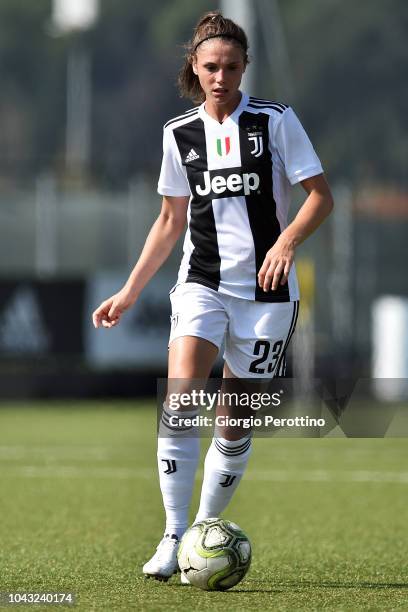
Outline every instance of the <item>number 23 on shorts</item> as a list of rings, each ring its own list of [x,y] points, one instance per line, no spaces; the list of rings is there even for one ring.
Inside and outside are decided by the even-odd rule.
[[[282,352],[283,340],[279,340],[274,343],[271,350],[271,343],[267,340],[257,340],[255,343],[253,352],[254,356],[258,356],[258,358],[252,361],[248,370],[252,373],[262,375],[266,373],[270,374],[274,374],[277,365]]]

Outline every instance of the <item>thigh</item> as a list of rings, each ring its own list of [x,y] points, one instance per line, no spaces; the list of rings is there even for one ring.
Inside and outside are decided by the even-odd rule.
[[[210,373],[218,353],[218,347],[206,340],[198,337],[190,336],[182,336],[175,339],[171,342],[169,347],[168,370],[168,378],[173,379],[207,379]]]
[[[224,297],[213,290],[196,283],[184,283],[177,286],[170,296],[172,310],[171,319],[171,328],[169,342],[170,348],[174,341],[182,337],[189,336],[199,338],[207,341],[219,349],[223,341],[228,321]]]
[[[224,358],[230,370],[238,378],[256,378],[269,379],[281,374],[281,366],[285,357],[285,354],[296,325],[299,302],[272,303],[254,302],[242,300],[235,300],[231,304],[229,328],[226,338]]]
[[[169,387],[174,392],[187,392],[204,384],[209,376],[225,334],[227,323],[227,316],[222,297],[218,296],[216,292],[194,283],[187,283],[177,287],[170,296],[172,307],[172,326],[170,335],[168,369]]]

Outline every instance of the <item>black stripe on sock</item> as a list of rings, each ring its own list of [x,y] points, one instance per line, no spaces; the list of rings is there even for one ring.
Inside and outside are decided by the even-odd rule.
[[[228,451],[231,447],[221,442],[219,438],[214,438],[214,441],[218,444],[223,448]],[[246,438],[242,443],[231,448],[238,449],[244,446],[250,442],[251,442],[251,438]]]
[[[222,454],[226,456],[237,456],[243,454],[248,450],[251,445],[251,439],[248,440],[243,444],[237,447],[227,447],[221,443],[220,443],[218,439],[214,439],[214,444],[216,449]]]
[[[227,452],[223,450],[222,450],[215,444],[216,449],[222,454],[227,457],[239,456],[243,454],[249,449],[251,445],[250,444],[246,447],[239,451],[232,451]]]
[[[176,416],[182,418],[194,418],[194,417],[199,415],[199,411],[198,410],[187,413],[183,411],[179,411],[179,410],[170,412],[164,408],[163,407],[162,414],[168,419],[173,416]]]

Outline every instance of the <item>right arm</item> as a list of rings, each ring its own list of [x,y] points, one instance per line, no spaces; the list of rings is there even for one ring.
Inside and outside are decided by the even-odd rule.
[[[185,227],[187,216],[187,209],[189,200],[188,196],[177,197],[163,196],[161,213],[151,228],[140,256],[127,281],[120,291],[106,300],[94,311],[92,318],[95,328],[102,326],[108,328],[115,326],[119,321],[122,314],[135,303],[143,289],[169,256]]]

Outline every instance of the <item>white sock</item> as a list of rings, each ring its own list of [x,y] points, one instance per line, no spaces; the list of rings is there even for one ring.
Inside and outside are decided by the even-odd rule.
[[[222,438],[214,438],[208,450],[205,461],[204,473],[199,510],[196,517],[195,522],[212,517],[218,517],[228,505],[245,471],[252,447],[250,435],[232,442]]]
[[[181,538],[188,526],[188,519],[189,509],[200,450],[200,441],[197,435],[197,429],[193,427],[184,427],[183,418],[190,418],[197,415],[197,411],[180,412],[173,411],[164,406],[159,428],[158,447],[157,454],[160,485],[166,516],[165,534],[174,534]],[[180,418],[180,425],[174,424],[174,418],[170,421],[170,417]]]

